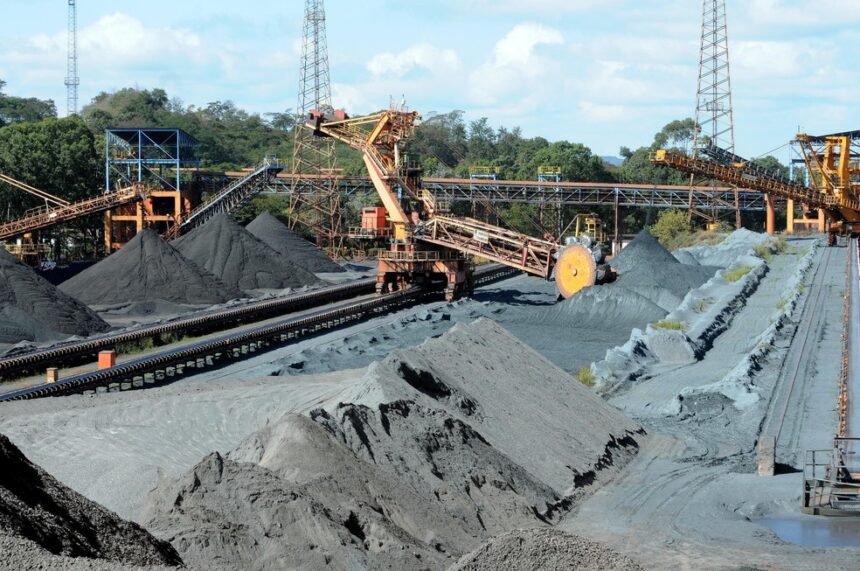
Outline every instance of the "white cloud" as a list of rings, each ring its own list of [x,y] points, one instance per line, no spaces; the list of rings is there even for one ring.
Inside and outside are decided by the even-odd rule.
[[[153,63],[160,57],[179,56],[198,62],[204,59],[204,50],[200,37],[188,29],[169,27],[146,27],[141,21],[120,12],[101,17],[94,23],[79,30],[78,35],[78,46],[80,57],[91,65],[125,66],[130,64]],[[31,38],[30,43],[32,47],[46,55],[64,54],[66,50],[66,33],[62,32],[52,35],[41,34]]]
[[[538,46],[564,44],[564,39],[560,31],[540,24],[524,23],[516,26],[495,45],[491,58],[472,72],[470,76],[470,94],[477,101],[483,104],[493,104],[505,95],[513,91],[534,90],[540,89],[535,84],[539,78],[546,76],[558,68],[558,63],[551,59],[542,56],[537,53]]]
[[[808,77],[810,69],[815,69],[819,64],[826,61],[826,50],[818,49],[813,42],[801,40],[791,41],[739,41],[730,46],[733,71],[737,70],[739,74],[745,74],[758,78],[793,77]]]
[[[594,123],[600,123],[618,121],[626,118],[627,114],[625,107],[621,105],[610,105],[595,103],[588,101],[580,101],[579,106],[580,110],[586,119]]]
[[[423,68],[435,74],[442,74],[457,71],[460,67],[460,61],[456,52],[451,49],[441,49],[427,43],[421,43],[410,47],[399,53],[384,52],[376,55],[371,58],[366,67],[374,76],[393,75],[397,77],[403,77],[415,68]]]
[[[519,0],[466,0],[462,2],[468,7],[479,10],[483,12],[490,11],[512,13],[526,13],[533,14],[539,12],[553,14],[568,12],[579,12],[597,9],[606,9],[623,4],[625,0],[530,0],[526,2]]]
[[[829,24],[834,25],[843,25],[851,21],[860,20],[860,3],[856,0],[818,0],[813,3],[803,0],[750,0],[749,13],[755,21],[767,23],[769,25],[801,25],[807,27],[811,25]]]

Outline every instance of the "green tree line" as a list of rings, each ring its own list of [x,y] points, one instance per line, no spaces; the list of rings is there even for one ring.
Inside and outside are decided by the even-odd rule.
[[[162,89],[123,89],[99,94],[83,108],[79,117],[58,119],[54,102],[4,94],[5,83],[0,79],[0,171],[71,201],[96,194],[104,188],[103,173],[104,130],[111,127],[178,127],[200,140],[199,158],[203,169],[223,170],[243,168],[259,162],[266,154],[275,155],[290,162],[296,118],[290,110],[261,114],[247,112],[230,101],[215,101],[201,107],[185,104]],[[661,147],[688,149],[694,135],[692,119],[672,121],[656,134],[651,145],[633,150],[622,146],[619,152],[623,162],[619,168],[606,163],[582,143],[562,140],[551,142],[542,137],[525,137],[519,127],[494,129],[485,117],[467,123],[462,110],[445,113],[427,113],[406,147],[407,158],[422,165],[426,176],[467,178],[473,166],[493,167],[504,180],[535,180],[540,166],[559,166],[563,181],[685,185],[689,180],[678,172],[651,165],[648,154]],[[535,231],[536,205],[511,205],[495,213],[501,221],[524,231]],[[0,187],[3,219],[15,218],[39,201],[12,189]],[[337,145],[337,164],[345,174],[359,175],[365,173],[360,155],[343,145]],[[625,225],[633,231],[652,221],[649,211],[631,211],[626,214]],[[773,156],[760,161],[770,168],[785,169]]]

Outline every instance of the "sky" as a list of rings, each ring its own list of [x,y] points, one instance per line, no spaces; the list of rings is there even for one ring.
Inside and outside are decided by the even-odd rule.
[[[404,97],[410,107],[424,114],[463,110],[468,121],[487,116],[491,126],[520,127],[524,135],[583,143],[599,155],[617,155],[620,147],[646,146],[665,123],[694,115],[702,8],[701,0],[327,0],[325,8],[334,105],[355,115],[377,111]],[[228,100],[253,113],[280,112],[296,108],[304,1],[298,0],[183,0],[78,0],[80,101],[82,106],[98,93],[127,87],[162,88],[188,106]],[[752,158],[772,152],[785,161],[789,156],[785,145],[799,130],[819,134],[860,128],[860,67],[860,0],[727,0],[736,148],[738,154]],[[61,117],[66,111],[66,48],[67,2],[60,0],[0,0],[0,78],[7,82],[6,94],[54,99]]]

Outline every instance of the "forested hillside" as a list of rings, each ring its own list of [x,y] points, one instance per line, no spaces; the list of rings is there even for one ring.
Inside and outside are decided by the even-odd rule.
[[[186,104],[161,89],[126,88],[112,93],[101,93],[82,109],[80,117],[58,119],[54,102],[4,94],[5,85],[0,79],[0,171],[57,195],[73,200],[98,193],[103,187],[104,129],[111,127],[179,127],[201,141],[200,153],[203,168],[215,170],[237,169],[255,164],[268,154],[277,156],[289,164],[296,118],[291,110],[259,114],[246,112],[230,101],[215,101],[201,107]],[[488,118],[466,121],[463,110],[444,113],[427,112],[407,148],[408,159],[422,163],[426,177],[468,177],[473,166],[495,167],[502,179],[535,180],[540,166],[560,166],[564,181],[666,184],[687,184],[686,176],[649,164],[648,153],[662,147],[688,148],[694,135],[692,119],[672,121],[656,134],[651,144],[634,150],[620,146],[621,166],[612,166],[593,153],[583,142],[559,141],[552,142],[540,137],[525,137],[519,127],[493,129]],[[9,219],[38,204],[38,200],[0,186],[3,219]],[[516,205],[500,209],[501,221],[527,232],[534,231],[535,208]],[[339,144],[337,165],[345,174],[362,175],[365,170],[360,155]],[[625,227],[632,231],[653,220],[653,213],[641,209],[625,213]],[[256,202],[244,211],[249,216],[264,208],[280,211],[279,200],[265,199]],[[785,168],[771,156],[761,161],[772,168]]]

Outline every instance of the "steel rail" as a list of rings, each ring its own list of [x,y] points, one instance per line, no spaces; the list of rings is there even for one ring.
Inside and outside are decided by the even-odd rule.
[[[833,248],[825,248],[825,254],[819,262],[812,277],[809,293],[798,322],[804,325],[800,347],[796,349],[792,348],[791,352],[798,356],[796,360],[790,367],[788,390],[778,417],[778,422],[774,436],[775,451],[779,446],[780,440],[788,411],[798,380],[801,376],[801,366],[808,367],[808,362],[803,356],[807,354],[806,350],[814,329],[822,322],[824,313],[823,308],[826,300],[823,276],[816,287],[815,278],[820,268],[828,266],[832,255]],[[812,286],[816,288],[813,298]]]
[[[301,316],[289,318],[265,325],[204,340],[128,361],[111,368],[76,375],[51,383],[42,384],[13,391],[0,395],[0,402],[57,396],[116,385],[121,391],[126,384],[130,388],[156,382],[159,375],[163,378],[184,374],[185,369],[201,369],[218,366],[226,360],[239,359],[248,354],[312,335],[322,330],[334,329],[359,320],[369,315],[380,315],[415,303],[427,296],[439,293],[414,286],[409,288],[365,301],[347,303]],[[475,284],[480,285],[518,273],[506,267],[494,267],[476,272]]]
[[[350,283],[327,287],[312,291],[249,303],[229,309],[199,313],[193,316],[172,321],[143,327],[133,330],[65,344],[0,359],[0,379],[9,379],[26,372],[31,372],[47,366],[78,364],[94,357],[98,351],[114,348],[119,345],[168,334],[196,334],[200,335],[223,330],[231,326],[246,324],[289,312],[293,312],[372,293],[375,287],[375,278],[368,278]]]

